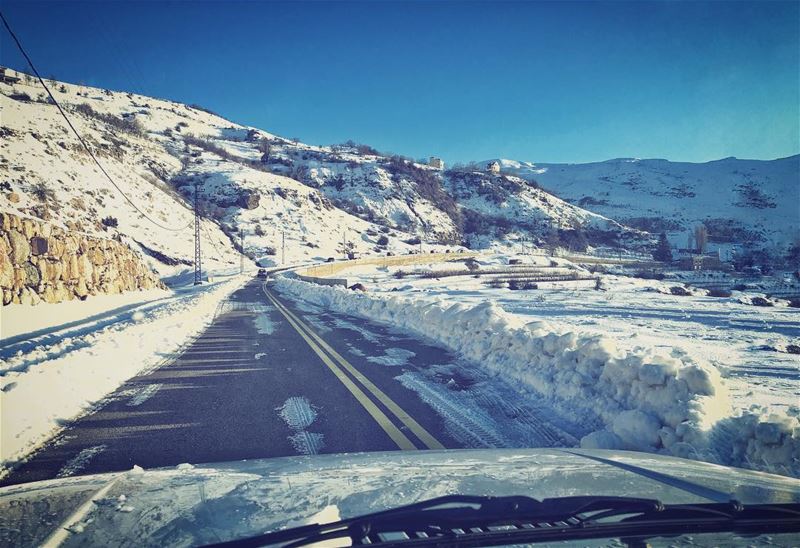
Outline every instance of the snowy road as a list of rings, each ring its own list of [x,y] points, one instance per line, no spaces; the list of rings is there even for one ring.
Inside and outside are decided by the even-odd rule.
[[[98,406],[95,412],[76,421],[1,483],[8,484],[90,473],[125,470],[137,465],[147,468],[173,465],[320,453],[472,447],[525,446],[559,446],[576,444],[576,426],[561,424],[510,385],[456,359],[446,351],[379,324],[294,303],[275,294],[255,279],[221,304],[213,324],[188,345],[176,361],[128,381]]]

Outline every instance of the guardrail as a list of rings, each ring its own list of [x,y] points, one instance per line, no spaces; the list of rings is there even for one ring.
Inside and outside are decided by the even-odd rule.
[[[457,253],[435,253],[373,257],[369,257],[321,264],[294,270],[298,278],[305,281],[322,285],[349,287],[347,278],[334,278],[335,275],[349,268],[368,265],[379,266],[389,266],[423,264],[434,262],[444,262],[478,256],[479,252],[461,252]]]

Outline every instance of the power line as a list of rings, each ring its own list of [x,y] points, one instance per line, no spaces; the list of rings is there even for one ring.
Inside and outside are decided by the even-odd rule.
[[[195,220],[190,221],[187,225],[179,228],[174,228],[163,225],[152,218],[136,205],[122,190],[111,177],[103,167],[85,141],[75,128],[67,115],[55,98],[41,76],[7,21],[4,15],[0,11],[0,18],[19,50],[26,60],[31,69],[47,93],[54,105],[56,106],[70,128],[84,148],[94,161],[97,166],[109,181],[131,206],[145,218],[157,226],[165,230],[177,232],[182,231],[190,227]]]
[[[222,259],[222,254],[217,247],[214,242],[213,235],[207,227],[201,223],[200,228],[201,226],[201,231],[205,234],[206,238],[211,245],[220,260]]]

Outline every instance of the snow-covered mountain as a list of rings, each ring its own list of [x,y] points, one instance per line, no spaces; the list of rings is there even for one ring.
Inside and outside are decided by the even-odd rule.
[[[618,159],[586,164],[551,164],[498,160],[504,172],[532,181],[536,181],[550,192],[572,203],[630,226],[653,232],[666,231],[682,247],[686,245],[688,233],[701,222],[707,226],[710,241],[782,247],[800,238],[800,154],[790,157],[767,161],[730,158],[703,163],[672,162],[661,159]]]

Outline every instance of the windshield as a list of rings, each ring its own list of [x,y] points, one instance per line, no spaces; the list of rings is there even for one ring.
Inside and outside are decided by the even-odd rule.
[[[644,497],[666,504],[795,504],[800,476],[800,40],[798,3],[639,2],[635,3],[467,2],[27,2],[7,0],[0,9],[0,506],[9,510],[0,527],[11,543],[64,542],[110,544],[133,538],[157,544],[204,544],[309,522],[328,511],[343,519],[445,495],[522,496],[540,500],[571,496]]]

